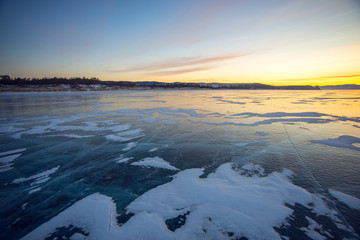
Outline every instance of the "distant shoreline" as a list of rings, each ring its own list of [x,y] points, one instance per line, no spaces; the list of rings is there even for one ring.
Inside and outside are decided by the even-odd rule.
[[[98,91],[114,91],[127,90],[131,91],[136,90],[170,90],[168,91],[175,90],[322,90],[312,87],[304,87],[298,86],[294,88],[290,86],[279,88],[228,88],[218,87],[214,88],[210,87],[171,87],[173,88],[165,87],[139,86],[131,87],[120,87],[98,86],[75,86],[77,87],[54,85],[56,86],[23,86],[9,85],[5,86],[0,84],[0,92],[75,92]]]
[[[145,81],[141,82],[121,81],[102,81],[97,78],[81,78],[77,77],[73,78],[52,77],[50,78],[46,77],[41,79],[37,78],[12,78],[8,75],[0,75],[0,92],[9,91],[88,91],[96,91],[103,90],[101,91],[116,90],[131,90],[166,89],[236,89],[244,89],[253,90],[257,89],[292,90],[321,90],[318,86],[301,85],[297,86],[275,86],[258,83],[208,83],[199,82],[201,83],[181,82],[167,82]]]

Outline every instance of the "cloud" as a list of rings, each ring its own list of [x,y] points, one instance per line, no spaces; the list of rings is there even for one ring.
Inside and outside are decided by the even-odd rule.
[[[212,66],[207,66],[205,67],[200,67],[187,69],[175,70],[161,71],[157,71],[148,73],[144,73],[138,75],[140,76],[170,76],[177,75],[194,72],[208,70],[216,68]]]
[[[246,56],[251,53],[245,53],[243,54],[221,55],[217,56],[207,57],[194,57],[180,58],[168,60],[153,64],[141,65],[123,69],[115,70],[108,70],[108,72],[116,73],[131,72],[148,72],[150,73],[145,75],[158,75],[156,76],[162,75],[164,76],[169,74],[174,76],[176,72],[180,74],[184,73],[202,70],[207,70],[214,67],[199,67],[187,69],[169,70],[167,69],[175,68],[190,67],[188,66],[207,64],[219,62],[233,59]]]
[[[323,78],[349,78],[360,77],[360,74],[357,74],[353,75],[340,75],[330,76],[320,77]]]

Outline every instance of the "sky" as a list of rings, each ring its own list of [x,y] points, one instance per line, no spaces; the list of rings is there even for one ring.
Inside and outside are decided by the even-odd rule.
[[[90,0],[0,0],[0,75],[6,74],[12,77],[97,77],[102,80],[129,81],[196,82],[243,83],[259,83],[277,85],[307,85],[360,84],[360,0],[191,0],[142,0],[117,1],[113,0],[94,1]]]

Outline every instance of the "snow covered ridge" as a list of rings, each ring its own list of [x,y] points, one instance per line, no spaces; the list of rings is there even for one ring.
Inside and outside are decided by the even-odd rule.
[[[228,163],[220,166],[215,173],[209,174],[207,178],[199,178],[203,173],[203,169],[189,169],[177,173],[170,182],[150,190],[139,197],[126,207],[126,215],[130,216],[127,221],[117,224],[117,218],[116,206],[111,198],[97,193],[84,198],[63,211],[22,238],[26,240],[37,239],[44,239],[51,236],[55,233],[60,233],[58,228],[72,226],[81,229],[71,236],[81,239],[235,239],[243,237],[250,239],[283,239],[288,238],[286,228],[290,227],[289,222],[296,212],[294,204],[300,204],[311,212],[311,216],[302,216],[304,222],[298,226],[294,226],[299,232],[299,238],[312,237],[318,239],[337,238],[333,229],[326,229],[317,222],[319,216],[330,218],[344,232],[344,236],[350,239],[357,237],[351,228],[340,223],[335,211],[330,209],[321,196],[311,193],[300,187],[295,185],[290,181],[291,171],[274,172],[265,176],[262,171],[260,166],[251,164],[235,170],[232,164]],[[248,175],[251,171],[259,173],[252,176]],[[241,170],[246,172],[247,176],[241,175]]]

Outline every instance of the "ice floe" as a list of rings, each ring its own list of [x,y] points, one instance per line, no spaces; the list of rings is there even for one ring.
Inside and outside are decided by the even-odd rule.
[[[336,190],[330,189],[329,188],[329,193],[339,201],[345,204],[349,207],[355,209],[360,210],[360,199],[357,198],[347,194],[341,192]]]
[[[131,165],[148,167],[161,168],[172,170],[179,170],[179,169],[171,165],[160,157],[147,157],[140,161],[131,163]]]
[[[317,196],[294,184],[290,181],[291,171],[275,172],[262,177],[256,176],[251,177],[242,175],[228,163],[220,166],[215,173],[209,174],[207,178],[199,178],[203,173],[203,169],[190,169],[180,172],[174,176],[172,181],[148,191],[126,206],[127,214],[133,215],[119,226],[116,219],[116,205],[110,197],[96,193],[82,199],[63,211],[22,238],[23,240],[45,239],[62,227],[74,226],[81,229],[83,236],[87,235],[87,239],[238,239],[243,237],[250,239],[280,239],[288,237],[276,231],[275,227],[286,226],[294,211],[291,207],[299,204],[315,212],[318,204],[321,199]],[[333,236],[314,220],[306,216],[309,225],[298,229],[312,239],[325,239]],[[244,168],[251,171],[255,164]]]
[[[324,140],[312,140],[311,142],[315,143],[319,143],[324,144],[330,146],[338,147],[342,148],[346,148],[360,151],[360,147],[357,147],[352,144],[356,143],[360,143],[360,138],[359,138],[352,136],[347,135],[343,135],[336,138],[332,138],[334,139],[329,138]]]

